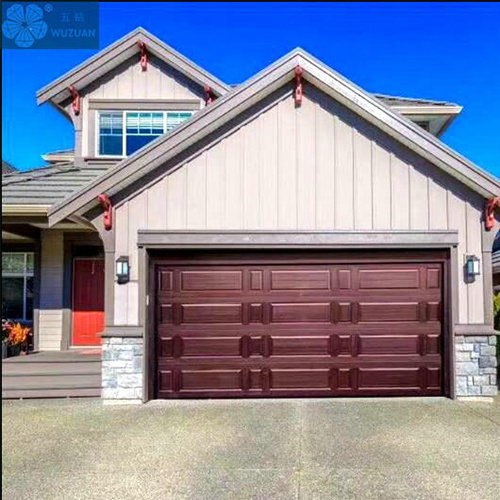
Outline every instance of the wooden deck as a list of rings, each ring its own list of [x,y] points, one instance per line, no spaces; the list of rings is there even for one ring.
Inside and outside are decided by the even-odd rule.
[[[2,365],[2,399],[45,398],[92,397],[101,397],[101,349],[77,349],[79,350],[41,352],[4,359]]]

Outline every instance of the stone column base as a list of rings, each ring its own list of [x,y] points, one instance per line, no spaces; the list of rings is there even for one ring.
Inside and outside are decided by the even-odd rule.
[[[143,393],[143,338],[135,338],[108,337],[103,339],[102,368],[102,398],[107,401],[136,402],[142,401]]]
[[[497,363],[496,350],[497,338],[495,335],[487,336],[473,336],[461,335],[455,337],[456,353],[456,394],[458,397],[471,396],[485,396],[494,397],[498,395],[497,374]]]

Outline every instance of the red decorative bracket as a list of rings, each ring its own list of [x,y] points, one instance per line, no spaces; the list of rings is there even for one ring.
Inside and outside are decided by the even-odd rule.
[[[138,44],[140,51],[140,63],[142,71],[147,71],[148,55],[146,46],[144,42],[140,41]]]
[[[212,90],[210,86],[206,86],[204,87],[205,97],[205,103],[207,106],[212,103],[215,99],[215,97]]]
[[[303,71],[301,67],[297,65],[294,72],[295,78],[295,89],[294,93],[295,103],[298,107],[302,104],[303,92],[303,88],[302,79]]]
[[[485,228],[488,232],[494,227],[495,209],[500,207],[500,197],[493,197],[486,202],[485,209],[484,217],[485,221]]]
[[[104,210],[104,216],[103,220],[105,229],[109,231],[112,229],[112,222],[113,210],[111,202],[108,197],[104,194],[98,195],[98,199],[102,206]]]
[[[72,97],[72,107],[75,114],[75,115],[79,115],[80,111],[80,95],[76,89],[75,90],[74,86],[70,86],[69,89],[68,89]]]

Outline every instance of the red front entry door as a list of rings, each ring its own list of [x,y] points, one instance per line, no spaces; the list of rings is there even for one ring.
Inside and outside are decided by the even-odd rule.
[[[102,344],[99,334],[103,332],[105,323],[104,302],[104,260],[100,259],[75,259],[74,264],[73,291],[73,305],[72,344],[75,346],[93,346]]]

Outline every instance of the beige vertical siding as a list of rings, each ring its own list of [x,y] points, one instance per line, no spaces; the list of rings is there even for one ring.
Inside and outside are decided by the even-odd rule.
[[[43,230],[41,236],[41,264],[40,287],[39,330],[39,344],[40,350],[60,350],[63,325],[63,267],[64,259],[63,232],[55,230]]]
[[[186,99],[199,99],[202,106],[203,100],[203,90],[178,72],[155,57],[151,58],[146,71],[142,71],[137,55],[128,61],[118,67],[105,77],[95,82],[90,90],[82,96],[82,117],[83,121],[82,136],[82,156],[94,156],[93,146],[94,140],[89,136],[95,128],[89,125],[89,120],[95,119],[95,115],[89,112],[89,99],[127,99],[131,100],[142,99],[154,100],[165,99],[181,100]]]
[[[468,253],[481,254],[480,200],[453,179],[447,176],[332,100],[310,87],[301,107],[295,107],[293,99],[288,97],[236,127],[232,133],[210,145],[196,157],[161,178],[154,184],[117,207],[117,252],[131,255],[132,265],[136,267],[136,235],[139,228],[174,230],[208,229],[213,230],[244,229],[359,230],[382,229],[407,230],[454,229],[459,231],[460,239],[458,268],[459,276],[459,322],[480,323],[484,322],[482,277],[473,284],[465,284],[463,277],[463,257]],[[137,317],[136,276],[134,270],[131,285],[116,287],[116,323],[126,323]]]

